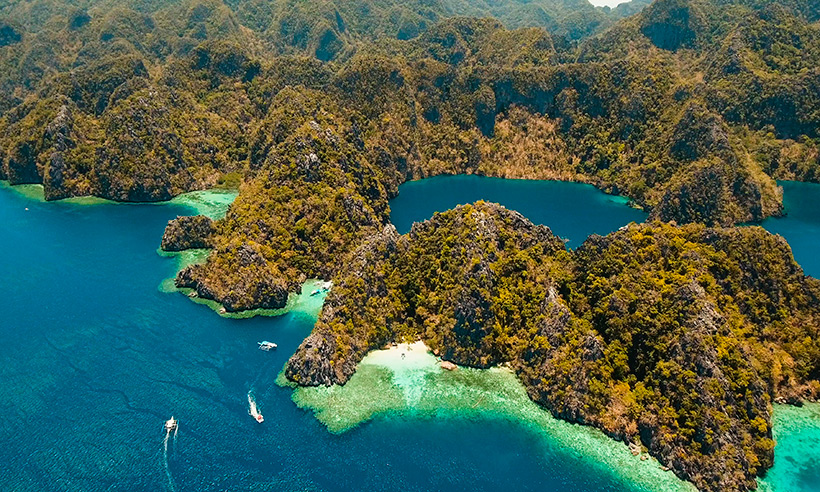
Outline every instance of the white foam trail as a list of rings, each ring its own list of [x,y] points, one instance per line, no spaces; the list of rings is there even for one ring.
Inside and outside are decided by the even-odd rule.
[[[263,419],[261,414],[259,412],[251,390],[248,394],[249,410],[249,414],[254,417],[257,421],[261,422]]]
[[[276,359],[272,357],[269,357],[267,362],[264,363],[251,383],[250,388],[248,392],[249,414],[255,418],[260,423],[264,420],[257,407],[254,394],[257,385],[263,377],[267,375],[271,367],[276,363]]]
[[[177,447],[176,442],[178,430],[178,426],[177,425],[174,429],[174,433],[172,445],[173,445],[173,455],[175,459],[177,455]]]
[[[168,487],[171,492],[175,492],[175,488],[172,476],[170,470],[168,460],[168,443],[171,431],[169,429],[164,437],[163,444],[163,455],[164,467],[166,475],[168,482]],[[176,437],[176,431],[174,437]]]

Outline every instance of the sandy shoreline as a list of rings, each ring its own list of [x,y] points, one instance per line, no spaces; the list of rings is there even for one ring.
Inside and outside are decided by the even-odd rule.
[[[589,463],[590,469],[606,467],[630,482],[639,485],[646,490],[667,491],[694,491],[694,487],[662,469],[656,460],[649,458],[644,460],[632,455],[627,446],[611,439],[596,429],[559,420],[530,400],[524,387],[512,371],[505,368],[477,369],[461,367],[454,371],[445,370],[423,342],[398,344],[384,349],[371,351],[360,363],[356,372],[344,386],[295,388],[293,401],[301,408],[309,409],[333,433],[343,433],[379,416],[390,415],[390,419],[501,419],[521,425],[544,441],[545,449],[560,449],[567,453],[583,456]]]

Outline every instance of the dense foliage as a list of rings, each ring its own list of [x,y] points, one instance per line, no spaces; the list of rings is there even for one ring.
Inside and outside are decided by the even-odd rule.
[[[811,81],[815,68],[793,74],[775,70],[747,55],[761,50],[760,29],[778,31],[780,22],[801,26],[806,39],[790,40],[801,49],[776,48],[786,67],[819,50],[811,11],[742,5],[712,22],[726,31],[676,51],[660,49],[640,29],[667,4],[657,3],[644,14],[628,19],[575,49],[540,29],[507,30],[495,21],[458,18],[432,25],[411,41],[385,39],[364,45],[342,62],[327,63],[295,55],[258,61],[253,46],[209,40],[149,71],[150,61],[130,55],[94,65],[95,81],[110,69],[112,81],[84,86],[76,76],[65,78],[63,93],[33,100],[7,112],[6,176],[14,182],[43,179],[49,197],[94,193],[126,200],[160,199],[187,189],[213,185],[223,176],[243,175],[245,183],[234,210],[218,229],[215,252],[206,266],[195,269],[201,292],[222,301],[229,292],[241,297],[258,289],[250,279],[276,273],[278,285],[293,285],[306,276],[329,276],[343,254],[357,245],[360,238],[387,223],[387,200],[404,180],[437,174],[466,172],[499,176],[581,180],[630,197],[660,219],[715,224],[758,221],[781,210],[781,197],[774,178],[814,180],[817,173],[817,103],[803,92],[777,93],[777,102],[765,103],[752,76],[791,85],[795,76]],[[739,94],[775,108],[803,105],[802,113],[759,111],[769,119],[744,116],[736,110]],[[244,244],[264,260],[240,268],[230,252]],[[43,127],[59,129],[58,138],[38,134]],[[253,295],[233,305],[254,307]]]
[[[572,253],[549,230],[501,207],[481,202],[438,214],[400,237],[391,225],[368,238],[334,278],[334,286],[314,331],[288,363],[285,375],[301,385],[346,383],[361,358],[370,350],[396,340],[421,338],[444,359],[476,368],[508,363],[525,383],[531,398],[561,418],[596,426],[618,439],[644,445],[652,455],[703,490],[746,490],[755,487],[754,478],[773,464],[770,404],[773,398],[796,399],[819,396],[820,384],[820,281],[803,275],[784,240],[760,228],[710,229],[698,224],[679,228],[659,223],[629,227],[605,237],[594,236]]]
[[[721,224],[754,221],[780,212],[780,196],[773,179],[817,180],[817,142],[820,117],[817,5],[806,0],[774,4],[749,0],[664,0],[577,44],[567,32],[594,32],[620,15],[579,2],[460,1],[380,3],[377,8],[366,2],[306,2],[234,0],[138,1],[34,0],[12,2],[0,10],[0,177],[15,183],[44,182],[48,199],[90,194],[128,201],[163,200],[184,191],[212,186],[225,174],[239,172],[249,181],[266,161],[270,137],[259,134],[277,125],[270,110],[279,91],[313,89],[322,110],[356,127],[363,144],[359,151],[389,176],[398,169],[399,179],[445,172],[470,172],[512,177],[577,179],[630,197],[660,218]],[[492,21],[456,18],[452,15],[495,15],[511,26],[547,26],[509,31]],[[588,19],[607,18],[567,29],[555,25],[554,19]]]
[[[562,417],[594,425],[619,438],[642,443],[680,475],[709,490],[745,489],[772,461],[769,401],[774,397],[795,401],[818,392],[817,282],[803,277],[783,242],[754,227],[741,230],[653,224],[593,239],[572,255],[547,230],[487,204],[441,215],[401,238],[389,224],[388,202],[405,180],[446,173],[583,181],[630,198],[660,220],[721,226],[758,221],[782,211],[777,179],[820,180],[820,8],[815,0],[676,0],[636,1],[616,9],[596,9],[583,0],[382,0],[17,0],[0,5],[0,178],[14,183],[42,183],[48,200],[90,194],[125,201],[161,201],[186,191],[242,182],[239,196],[224,220],[181,219],[168,226],[164,248],[213,247],[207,263],[183,269],[176,282],[233,311],[284,306],[288,296],[307,276],[339,279],[316,331],[289,366],[289,376],[303,384],[343,383],[367,350],[400,336],[420,336],[449,360],[480,367],[509,362],[529,388],[532,398]]]

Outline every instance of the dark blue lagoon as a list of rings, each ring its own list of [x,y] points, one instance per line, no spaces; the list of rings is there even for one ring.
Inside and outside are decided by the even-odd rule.
[[[763,226],[772,233],[780,234],[789,242],[796,260],[803,268],[805,273],[820,279],[820,184],[784,181],[778,183],[782,186],[784,193],[784,206],[786,214],[783,218],[771,218],[764,221]]]
[[[643,222],[647,216],[645,212],[628,206],[628,201],[622,197],[605,194],[591,185],[570,182],[535,180],[515,180],[467,175],[441,176],[406,183],[400,186],[398,196],[390,202],[392,221],[400,233],[408,232],[414,222],[428,219],[436,212],[442,212],[458,205],[483,200],[498,203],[521,213],[535,223],[547,225],[555,234],[568,240],[568,247],[577,247],[591,234],[607,234],[631,222]]]

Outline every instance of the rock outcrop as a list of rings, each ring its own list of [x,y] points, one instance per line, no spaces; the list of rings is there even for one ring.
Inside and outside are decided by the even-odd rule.
[[[205,248],[209,248],[213,247],[211,237],[215,231],[214,221],[208,217],[203,215],[195,216],[179,216],[175,219],[169,221],[164,233],[161,244],[161,249],[165,251],[180,251],[188,249]]]
[[[676,51],[683,48],[691,48],[695,46],[700,33],[705,27],[704,15],[698,8],[697,3],[689,0],[659,0],[644,10],[641,15],[641,32],[650,39],[653,44],[659,48],[671,51]]]
[[[548,253],[566,252],[564,244],[545,227],[533,225],[520,214],[497,205],[480,202],[474,206],[463,206],[416,225],[407,236],[399,236],[391,224],[354,252],[342,277],[334,279],[334,286],[313,335],[299,349],[287,365],[285,375],[303,385],[344,384],[353,373],[356,365],[367,352],[395,339],[397,335],[427,331],[424,339],[448,361],[472,367],[488,367],[508,359],[506,351],[492,343],[494,325],[499,321],[491,308],[500,284],[509,281],[508,276],[528,275],[522,270],[528,266],[534,271],[547,267],[539,260],[512,262],[510,251],[527,251],[535,256],[544,254],[544,261],[550,262]],[[447,264],[454,277],[439,285],[435,297],[425,296],[440,279],[436,268]],[[325,348],[334,345],[332,365],[326,366],[316,361],[318,347]],[[304,369],[306,365],[324,369],[315,375]],[[416,283],[407,283],[406,275],[413,275],[411,271],[417,272]],[[352,299],[369,299],[365,302],[350,303]],[[448,231],[459,231],[454,237]]]
[[[233,312],[259,308],[268,309],[279,309],[286,306],[290,292],[295,291],[299,285],[287,281],[250,245],[243,245],[236,248],[222,251],[223,254],[228,255],[236,262],[236,277],[229,278],[219,275],[209,275],[204,265],[191,265],[179,272],[175,280],[175,285],[179,288],[189,288],[194,290],[200,298],[217,301],[222,304],[226,311]]]
[[[383,230],[368,237],[346,263],[346,274],[343,279],[334,282],[334,286],[326,300],[320,317],[312,334],[304,341],[285,367],[285,376],[303,386],[315,386],[345,383],[355,371],[357,364],[369,350],[384,345],[393,339],[394,323],[401,323],[400,314],[386,299],[390,291],[388,272],[381,267],[407,251],[407,240],[398,234],[394,226],[388,225]],[[364,318],[383,324],[384,329],[369,331],[370,327],[355,324]],[[357,298],[371,300],[352,306],[349,301],[354,294]],[[355,331],[358,326],[369,329],[367,333]]]
[[[682,223],[703,223],[709,225],[730,225],[743,222],[758,222],[771,215],[779,215],[782,210],[778,188],[773,180],[739,158],[730,141],[728,128],[721,117],[699,104],[693,103],[688,105],[670,134],[668,152],[679,172],[663,187],[659,202],[651,211],[651,218]]]

